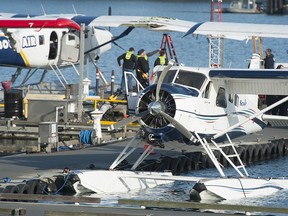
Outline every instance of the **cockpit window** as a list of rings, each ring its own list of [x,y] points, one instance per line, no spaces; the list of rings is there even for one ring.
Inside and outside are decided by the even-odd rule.
[[[184,85],[190,87],[196,88],[196,89],[200,90],[206,78],[205,75],[199,73],[195,73],[190,71],[180,70],[174,82],[178,84]]]
[[[177,71],[178,70],[169,70],[166,75],[163,81],[163,83],[171,83],[173,80]],[[157,71],[157,80],[158,80],[162,72],[163,71]]]
[[[177,71],[175,70],[169,70],[163,81],[165,83],[171,83],[173,80]]]

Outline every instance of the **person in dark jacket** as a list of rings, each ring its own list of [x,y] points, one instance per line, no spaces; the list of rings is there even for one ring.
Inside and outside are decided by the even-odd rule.
[[[264,59],[264,68],[267,69],[272,69],[276,68],[274,66],[275,58],[274,60],[274,55],[272,54],[272,50],[270,49],[266,49],[265,54],[266,52],[266,57]]]
[[[122,68],[122,72],[121,87],[121,91],[124,91],[124,85],[125,87],[124,80],[124,71],[132,72],[134,71],[136,67],[137,59],[135,55],[134,54],[134,48],[132,47],[130,47],[128,51],[125,53],[124,53],[117,58],[117,62],[120,68],[121,66]],[[130,76],[128,76],[128,87],[130,91],[132,87],[132,77]],[[121,64],[121,61],[123,61],[123,64]]]
[[[168,65],[168,60],[166,56],[166,52],[165,49],[161,49],[159,53],[159,55],[157,59],[156,59],[154,63],[154,67],[158,65],[163,65],[161,66],[165,65]]]
[[[149,57],[159,52],[159,50],[155,50],[146,54],[146,52],[144,49],[140,49],[137,54],[137,60],[136,73],[138,81],[139,81],[144,88],[148,86],[149,84],[149,68],[150,70],[148,58]]]

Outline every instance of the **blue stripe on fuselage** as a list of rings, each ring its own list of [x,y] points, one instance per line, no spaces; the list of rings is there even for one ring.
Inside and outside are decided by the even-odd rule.
[[[7,37],[1,36],[0,39],[0,63],[1,65],[12,66],[21,66],[25,67],[26,66],[24,61],[20,54],[20,53],[15,52],[11,47],[9,39]],[[7,45],[8,44],[10,45]]]

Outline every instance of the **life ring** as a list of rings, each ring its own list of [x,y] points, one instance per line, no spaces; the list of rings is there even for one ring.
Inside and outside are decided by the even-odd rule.
[[[185,158],[184,171],[191,171],[192,169],[191,162],[191,158],[190,158],[185,155],[182,156]]]
[[[8,193],[8,189],[7,191],[6,187],[0,187],[0,193]]]
[[[188,161],[186,156],[184,155],[182,155],[178,157],[180,160],[180,165],[178,167],[178,173],[183,173],[181,172],[187,171],[187,166],[188,166],[187,164],[191,165],[190,164]]]
[[[162,160],[157,160],[153,163],[153,167],[151,171],[155,171],[159,172],[164,170],[163,163],[162,165]]]
[[[283,154],[285,157],[288,153],[288,141],[287,143],[288,140],[286,139],[285,139],[284,144],[282,145],[284,145],[283,150]]]
[[[269,144],[261,144],[260,146],[259,144],[260,150],[258,156],[258,160],[261,161],[265,160],[270,158],[270,149],[268,145]]]
[[[259,153],[261,152],[261,148],[260,145],[256,144],[255,146],[254,144],[254,149],[252,153],[252,162],[258,162],[259,160]]]
[[[18,193],[18,187],[15,185],[9,185],[7,186],[1,187],[0,189],[0,193]],[[3,199],[0,200],[3,201],[11,201],[11,200]],[[12,200],[13,201],[18,201],[16,200]]]
[[[220,165],[221,163],[223,167],[227,167],[231,164],[227,161],[227,159],[223,156],[224,155],[219,152],[220,154],[219,159]],[[230,153],[230,148],[232,147],[225,147],[221,150],[227,155],[231,154]]]
[[[242,164],[244,160],[246,156],[245,157],[246,152],[244,147],[240,146],[239,146],[235,148],[237,149],[236,150],[239,156],[239,157],[242,162]],[[236,157],[235,160],[234,164],[237,166],[241,165],[240,164],[240,162]]]
[[[277,157],[277,148],[274,142],[270,142],[272,143],[268,144],[270,149],[270,158],[273,159]]]
[[[29,186],[29,194],[41,194],[44,192],[41,189],[41,185],[39,180],[37,179],[31,179],[33,180],[29,180],[25,183]]]
[[[18,185],[8,185],[7,187],[6,185],[7,193],[16,193],[16,195],[19,191],[18,187],[16,186]]]
[[[202,154],[200,159],[199,162],[199,167],[200,169],[204,169],[208,168],[209,167],[209,164],[208,167],[207,166],[207,161],[209,158],[207,154]]]
[[[247,165],[251,164],[254,160],[253,158],[255,157],[255,146],[253,145],[246,145],[246,159],[245,161]]]
[[[151,159],[143,161],[143,163],[141,163],[141,170],[146,171],[153,171],[155,166],[156,159]]]
[[[49,193],[56,192],[57,190],[56,184],[55,183],[51,178],[47,177],[45,177],[44,179],[43,177],[43,181],[42,179],[40,183],[41,189],[41,191],[44,193]]]
[[[17,185],[18,189],[18,193],[21,194],[29,194],[30,190],[29,186],[26,184],[19,184]]]
[[[170,170],[171,157],[167,156],[166,156],[162,158],[161,162],[163,170],[163,171],[167,171]]]
[[[199,161],[201,157],[202,153],[200,152],[193,152],[186,154],[186,157],[190,160],[191,170],[199,170]]]
[[[173,174],[177,174],[179,169],[181,168],[178,168],[181,164],[180,165],[181,161],[178,157],[172,157],[171,160],[170,169],[172,173]]]
[[[276,147],[277,156],[279,157],[284,155],[284,150],[285,152],[284,148],[284,144],[283,139],[282,139],[278,141]]]

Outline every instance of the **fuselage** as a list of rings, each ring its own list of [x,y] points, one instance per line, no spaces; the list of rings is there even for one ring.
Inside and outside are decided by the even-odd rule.
[[[44,28],[45,24],[42,27],[13,28],[5,27],[0,33],[0,65],[5,66],[29,68],[34,68],[51,69],[50,65],[56,65],[59,67],[70,65],[71,62],[75,64],[79,63],[79,31],[69,27],[49,26]],[[85,51],[89,50],[112,39],[112,34],[105,30],[96,28],[92,26],[86,26],[85,31]],[[101,54],[111,48],[111,44],[108,44],[98,49],[94,50],[89,54],[92,60],[98,59]],[[43,19],[42,17],[37,19]]]
[[[162,101],[164,112],[168,114],[180,123],[192,133],[196,132],[202,137],[211,137],[235,124],[244,120],[259,111],[258,106],[258,95],[241,95],[237,94],[233,95],[229,95],[224,82],[213,83],[209,76],[209,68],[197,68],[178,66],[170,69],[161,87],[160,96],[160,101]],[[177,139],[181,136],[172,125],[160,116],[150,114],[142,119],[141,123],[148,132],[166,138],[170,140]],[[262,130],[266,123],[257,118],[229,131],[230,139],[251,133]],[[138,112],[145,111],[145,104],[149,104],[148,98],[153,98],[153,93],[148,93],[155,91],[156,84],[151,86],[144,90],[140,97],[137,107]],[[163,68],[155,68],[155,75],[152,83],[157,83],[157,79]],[[219,139],[225,139],[225,136]]]

